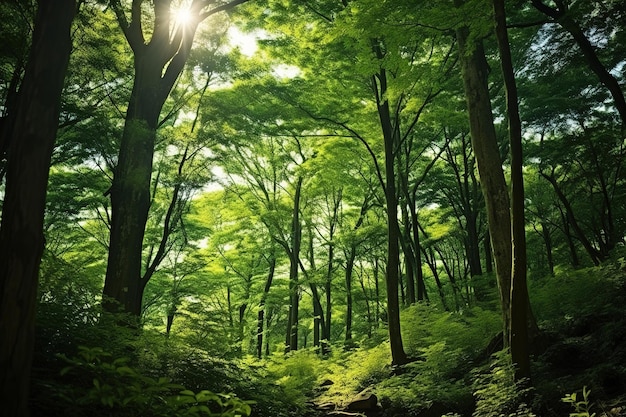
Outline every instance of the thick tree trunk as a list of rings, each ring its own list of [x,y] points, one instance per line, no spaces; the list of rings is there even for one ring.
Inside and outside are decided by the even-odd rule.
[[[160,112],[176,81],[182,72],[189,55],[198,25],[209,16],[242,3],[247,0],[235,0],[206,11],[204,2],[194,2],[190,10],[196,15],[188,24],[173,29],[169,1],[153,2],[154,22],[150,40],[146,42],[142,26],[144,8],[132,6],[130,22],[120,0],[112,0],[110,5],[134,54],[134,83],[127,111],[118,162],[110,191],[112,216],[108,263],[103,294],[103,308],[109,312],[124,311],[138,317],[141,313],[142,296],[147,281],[141,282],[141,264],[143,240],[150,202],[150,186],[156,131]]]
[[[459,47],[459,55],[469,115],[472,145],[478,168],[481,185],[485,201],[500,297],[503,321],[503,339],[506,346],[509,342],[511,270],[511,260],[512,256],[510,211],[509,196],[504,176],[500,154],[495,131],[487,81],[489,69],[481,41],[470,38],[468,29],[464,27],[456,30]]]
[[[511,155],[511,197],[512,253],[510,348],[512,361],[515,368],[514,376],[516,381],[530,378],[530,367],[527,308],[530,306],[527,285],[527,263],[525,229],[523,166],[522,131],[519,114],[517,90],[506,24],[506,17],[504,0],[493,0],[495,29],[500,55],[502,71],[505,84]]]
[[[0,340],[0,402],[4,415],[18,417],[29,416],[28,403],[31,366],[34,342],[35,318],[39,267],[44,246],[43,224],[49,167],[57,131],[61,95],[72,45],[70,35],[70,28],[77,10],[76,0],[40,0],[35,22],[32,45],[29,59],[8,135],[8,164],[0,234]]]
[[[143,241],[150,203],[150,187],[156,131],[160,111],[170,90],[164,92],[161,81],[161,68],[152,56],[135,54],[135,78],[125,122],[118,161],[110,191],[112,216],[108,264],[103,294],[103,306],[109,312],[124,311],[138,317],[141,312],[141,302],[145,285],[141,281],[141,270]]]

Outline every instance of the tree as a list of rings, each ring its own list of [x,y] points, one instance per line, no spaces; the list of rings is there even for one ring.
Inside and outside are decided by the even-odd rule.
[[[504,330],[503,339],[505,344],[509,344],[511,269],[512,250],[511,241],[511,226],[509,197],[505,179],[494,125],[487,79],[489,71],[480,34],[471,33],[468,26],[462,26],[456,30],[463,81],[467,104],[472,145],[477,163],[482,191],[485,201],[492,247],[496,268],[497,281],[499,288]],[[456,8],[468,7],[469,3],[455,0]]]
[[[511,156],[511,199],[512,251],[511,294],[511,304],[510,345],[512,361],[515,365],[515,379],[519,381],[530,377],[530,366],[527,311],[529,305],[528,292],[526,279],[527,271],[525,224],[524,203],[525,196],[524,191],[523,168],[522,133],[521,121],[519,114],[517,90],[506,23],[506,16],[504,0],[493,0],[495,28],[506,92],[506,107],[508,119]]]
[[[164,104],[187,62],[198,25],[210,16],[245,2],[247,0],[235,0],[217,5],[212,1],[194,0],[189,7],[191,18],[184,24],[175,22],[170,0],[158,0],[153,3],[153,21],[147,27],[143,13],[143,0],[133,0],[129,19],[120,0],[112,0],[111,4],[121,28],[134,53],[134,83],[127,109],[119,156],[110,191],[112,216],[109,254],[106,278],[103,293],[103,305],[106,310],[115,311],[122,310],[136,316],[140,314],[144,284],[141,280],[142,247],[150,202],[150,188],[156,132],[159,122],[159,117]],[[146,42],[147,33],[150,37]]]
[[[10,129],[5,132],[2,142],[8,143],[8,160],[6,185],[0,230],[0,251],[3,255],[0,260],[0,398],[5,412],[13,416],[25,416],[29,414],[27,404],[31,363],[33,350],[36,302],[39,267],[44,246],[43,226],[48,174],[49,167],[58,125],[61,95],[72,46],[70,31],[73,20],[77,12],[77,2],[73,0],[52,1],[40,0],[35,21],[31,50],[22,83],[19,90],[15,110],[11,116]]]

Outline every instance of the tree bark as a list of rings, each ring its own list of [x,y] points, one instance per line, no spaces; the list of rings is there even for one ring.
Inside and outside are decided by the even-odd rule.
[[[353,312],[352,289],[352,280],[354,265],[354,261],[356,257],[356,246],[352,244],[350,250],[346,260],[345,276],[346,296],[346,311],[345,334],[345,340],[347,341],[352,339],[352,322]]]
[[[489,69],[481,40],[471,40],[467,26],[456,30],[459,49],[459,55],[468,110],[472,145],[478,168],[482,191],[485,201],[500,297],[503,322],[503,340],[507,347],[509,342],[511,270],[512,246],[509,196],[504,176],[500,154],[495,131],[487,81]]]
[[[397,137],[391,118],[389,103],[386,98],[387,88],[386,70],[381,69],[378,75],[374,77],[374,86],[379,86],[375,89],[377,96],[377,107],[383,135],[385,155],[385,197],[388,228],[387,251],[388,256],[386,274],[388,324],[393,365],[403,365],[409,361],[403,347],[400,324],[400,309],[398,289],[399,285],[399,264],[400,250],[399,246],[400,232],[398,217],[398,201],[395,183],[395,156],[397,144]]]
[[[505,86],[511,155],[511,204],[512,248],[511,299],[510,349],[515,371],[514,376],[516,381],[521,381],[530,378],[530,363],[527,319],[528,315],[527,308],[530,305],[527,286],[527,263],[525,229],[524,200],[523,164],[522,131],[518,105],[518,96],[509,42],[506,24],[506,16],[504,0],[493,0],[495,28]]]
[[[259,307],[257,319],[257,347],[256,345],[257,356],[260,360],[262,358],[263,348],[264,332],[265,310],[266,301],[269,293],[275,272],[276,262],[276,258],[272,252],[268,261],[269,267],[268,276],[267,276],[263,294],[259,303]]]
[[[488,231],[485,235],[483,242],[484,243],[485,259],[485,270],[488,274],[493,272],[493,261],[491,245],[491,239],[489,234]]]
[[[0,228],[0,271],[0,404],[5,415],[18,417],[29,416],[28,402],[35,327],[35,318],[39,267],[45,243],[43,229],[46,194],[50,162],[57,131],[61,96],[72,46],[70,34],[71,25],[77,11],[76,0],[40,0],[35,20],[32,47],[10,129],[7,133],[8,143],[8,161],[2,217]]]
[[[401,233],[400,241],[402,250],[404,255],[404,260],[406,271],[406,304],[409,305],[415,304],[416,298],[415,271],[417,267],[415,264],[415,256],[413,252],[413,246],[411,243],[411,228],[407,204],[403,204],[401,207],[403,223],[403,230]]]
[[[542,221],[541,224],[542,232],[541,230],[541,235],[545,245],[548,265],[549,269],[551,275],[554,275],[554,266],[553,251],[552,236],[548,225],[546,221]]]
[[[294,205],[292,217],[291,240],[291,248],[289,252],[290,258],[289,292],[290,298],[289,313],[287,331],[287,342],[286,351],[298,349],[299,300],[300,295],[299,290],[298,274],[299,266],[299,258],[301,242],[302,226],[300,222],[300,201],[303,178],[299,177],[296,185],[294,199]]]

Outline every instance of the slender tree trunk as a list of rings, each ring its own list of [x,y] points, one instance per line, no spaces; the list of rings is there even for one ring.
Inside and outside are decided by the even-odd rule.
[[[562,231],[563,231],[565,238],[567,242],[570,254],[572,266],[576,268],[580,265],[580,261],[578,256],[576,247],[573,236],[570,229],[570,223],[567,214],[563,212],[563,207],[558,206],[559,211],[562,225],[563,225]]]
[[[543,221],[541,223],[542,230],[541,235],[543,239],[546,249],[547,259],[549,270],[551,275],[554,275],[554,268],[553,251],[552,236],[547,222]]]
[[[422,267],[421,249],[421,242],[419,234],[419,222],[416,204],[415,201],[415,196],[409,201],[409,208],[410,210],[412,231],[415,268],[415,274],[417,289],[417,301],[422,301],[429,298],[426,289]]]
[[[366,306],[367,328],[367,337],[371,339],[372,333],[372,324],[373,320],[371,307],[370,296],[366,288],[364,283],[363,274],[361,273],[359,277],[359,280]]]
[[[292,217],[291,239],[290,262],[289,288],[290,298],[289,314],[287,330],[287,351],[298,349],[299,302],[300,295],[298,277],[300,248],[301,244],[302,226],[300,220],[300,203],[303,178],[299,177],[296,185],[294,199],[294,205]]]
[[[402,211],[403,220],[405,221],[403,225],[403,231],[401,232],[400,243],[401,248],[404,255],[404,261],[406,272],[406,305],[411,305],[416,303],[416,290],[414,277],[415,257],[412,249],[410,233],[410,226],[408,223],[408,213],[404,207]]]
[[[379,260],[377,256],[374,261],[374,272],[373,270],[375,285],[375,295],[376,299],[375,318],[375,327],[378,328],[381,317],[380,310],[380,290],[379,281],[380,283],[379,276]]]
[[[493,272],[493,261],[491,244],[491,240],[489,232],[485,233],[485,234],[483,242],[484,242],[485,259],[485,270],[488,274]]]
[[[77,10],[77,3],[73,0],[39,0],[35,20],[31,51],[15,109],[6,138],[8,142],[8,161],[5,192],[0,229],[0,335],[0,402],[4,416],[23,417],[29,415],[28,402],[30,383],[30,373],[33,353],[39,267],[45,243],[43,231],[43,226],[49,167],[57,131],[61,96],[72,46],[70,29]]]
[[[516,84],[507,30],[504,0],[493,0],[495,30],[500,54],[502,71],[505,84],[511,155],[511,203],[512,247],[511,300],[510,346],[512,361],[515,367],[515,380],[520,381],[530,377],[530,361],[529,350],[527,308],[530,305],[527,286],[527,263],[525,229],[524,202],[523,161],[522,136],[521,120],[519,116],[518,99]]]
[[[352,245],[349,253],[346,260],[345,278],[346,294],[346,309],[345,340],[347,341],[352,339],[352,319],[353,311],[352,288],[352,280],[354,267],[354,263],[356,256],[356,249],[355,245]]]
[[[438,273],[436,261],[433,249],[430,247],[428,251],[424,248],[422,249],[425,261],[429,267],[435,281],[440,299],[443,307],[445,311],[450,311],[450,308],[448,307],[444,292],[442,283]]]
[[[257,352],[257,357],[261,359],[263,350],[264,330],[264,325],[266,302],[272,282],[274,277],[276,264],[276,257],[272,254],[271,254],[268,262],[269,266],[268,276],[267,276],[263,294],[259,303],[259,307],[257,319],[257,344],[256,348]]]
[[[393,365],[402,365],[407,363],[408,359],[403,347],[400,323],[399,283],[400,261],[400,249],[399,245],[400,233],[398,218],[398,201],[395,183],[395,156],[397,145],[396,129],[394,129],[388,102],[386,97],[387,91],[387,78],[385,69],[380,69],[379,74],[372,79],[377,98],[377,108],[383,134],[385,157],[385,197],[388,227],[387,250],[388,255],[386,273],[387,301],[388,325]],[[379,46],[375,44],[374,49],[380,59],[384,58]]]
[[[546,179],[552,186],[563,206],[565,210],[567,224],[573,228],[577,237],[589,255],[593,263],[598,266],[604,259],[596,248],[594,248],[590,241],[586,237],[584,232],[577,221],[572,207],[568,199],[559,186],[554,176],[546,174],[540,171],[540,175]]]
[[[468,27],[457,28],[457,36],[462,74],[468,109],[472,145],[478,168],[481,185],[485,201],[500,297],[503,321],[503,338],[505,345],[509,344],[511,269],[511,261],[512,257],[510,209],[509,198],[494,126],[487,79],[489,70],[482,43],[470,37]],[[456,0],[457,6],[461,0]]]
[[[330,350],[331,321],[332,307],[332,298],[331,294],[332,290],[332,282],[334,266],[334,244],[331,239],[329,247],[327,274],[325,284],[326,318],[325,316],[326,323],[323,327],[326,333],[322,335],[322,354],[327,354]]]

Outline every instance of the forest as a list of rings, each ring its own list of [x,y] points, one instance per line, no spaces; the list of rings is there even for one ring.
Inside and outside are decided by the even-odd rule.
[[[0,414],[9,417],[245,417],[620,417],[626,411],[626,2],[613,0],[1,0],[0,13]]]

